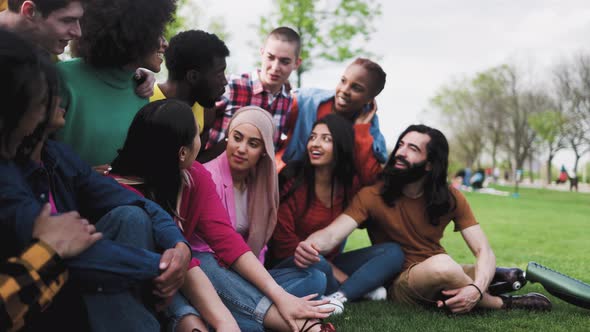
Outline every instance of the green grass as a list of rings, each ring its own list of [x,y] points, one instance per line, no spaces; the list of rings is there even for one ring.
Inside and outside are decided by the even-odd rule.
[[[525,269],[529,261],[535,261],[590,284],[590,194],[583,194],[530,189],[522,189],[520,198],[494,196],[475,193],[465,193],[476,217],[489,239],[497,259],[498,266],[515,266]],[[556,331],[590,331],[590,311],[569,304],[548,294],[541,285],[528,283],[519,293],[540,292],[547,295],[553,303],[553,310],[549,313],[541,313],[521,311],[487,311],[458,316],[448,316],[440,311],[405,307],[388,302],[370,302],[348,303],[344,314],[330,319],[340,331]],[[442,243],[452,257],[460,263],[474,263],[474,258],[459,233],[453,233],[451,224],[447,229]],[[370,244],[365,231],[357,230],[349,238],[346,250],[363,247]],[[497,189],[510,191],[510,187]]]

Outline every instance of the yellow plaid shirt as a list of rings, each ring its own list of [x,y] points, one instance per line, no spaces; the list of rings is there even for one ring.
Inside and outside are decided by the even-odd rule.
[[[25,317],[30,317],[36,312],[42,311],[48,306],[67,280],[68,274],[64,264],[52,248],[40,241],[33,244],[19,257],[13,257],[0,264],[0,331],[15,331],[21,329],[25,324]]]

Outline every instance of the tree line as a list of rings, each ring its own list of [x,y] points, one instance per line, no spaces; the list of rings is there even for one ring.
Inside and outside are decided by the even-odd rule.
[[[577,175],[580,158],[590,151],[590,53],[580,53],[565,60],[552,67],[546,82],[525,75],[523,70],[515,65],[501,65],[452,82],[441,87],[430,101],[431,105],[441,116],[449,130],[453,158],[467,167],[480,167],[482,160],[491,160],[493,168],[497,167],[500,158],[507,160],[511,169],[524,169],[525,163],[543,159],[546,164],[548,184],[552,178],[552,161],[557,152],[564,149],[569,149],[574,152],[575,158],[573,172]]]

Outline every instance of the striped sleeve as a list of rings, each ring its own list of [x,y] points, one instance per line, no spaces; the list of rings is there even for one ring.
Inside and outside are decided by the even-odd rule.
[[[0,331],[15,331],[21,329],[32,315],[45,309],[67,280],[68,274],[60,257],[46,244],[40,241],[30,246],[20,257],[13,257],[0,264]]]

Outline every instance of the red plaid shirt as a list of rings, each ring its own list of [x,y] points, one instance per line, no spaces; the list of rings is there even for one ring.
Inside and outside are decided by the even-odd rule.
[[[291,90],[288,84],[283,85],[281,91],[273,96],[270,92],[265,90],[259,78],[259,70],[252,73],[246,73],[236,77],[230,77],[226,92],[216,104],[217,113],[217,117],[212,127],[209,131],[209,138],[206,144],[206,149],[223,140],[226,136],[230,120],[236,111],[242,107],[251,105],[260,107],[270,112],[273,116],[276,128],[273,139],[276,151],[278,150],[282,142],[281,137],[286,137],[289,128],[286,127],[287,119],[288,115],[291,110],[292,101]]]

